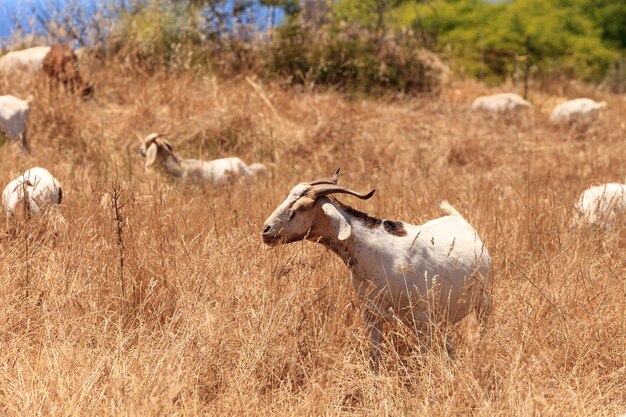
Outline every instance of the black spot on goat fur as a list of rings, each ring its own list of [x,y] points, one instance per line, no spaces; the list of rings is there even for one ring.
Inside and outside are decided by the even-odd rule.
[[[407,235],[407,233],[402,222],[399,221],[385,220],[378,219],[344,204],[333,198],[334,201],[350,216],[364,223],[365,226],[372,229],[376,228],[382,225],[387,232],[393,235],[401,237]]]
[[[352,217],[363,222],[367,228],[376,228],[380,226],[383,222],[382,220],[374,217],[372,217],[367,214],[354,209],[348,206],[341,204],[341,208],[348,214]]]
[[[386,220],[383,222],[383,226],[387,232],[393,235],[398,236],[406,236],[407,234],[402,222],[396,221]]]

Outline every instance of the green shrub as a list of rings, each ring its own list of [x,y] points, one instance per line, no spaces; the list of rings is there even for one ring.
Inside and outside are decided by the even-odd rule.
[[[269,73],[288,78],[293,83],[311,83],[334,86],[345,91],[354,91],[370,94],[377,94],[389,91],[408,93],[438,92],[441,86],[441,74],[434,70],[430,62],[424,60],[424,54],[416,40],[410,32],[400,33],[379,38],[370,31],[342,22],[333,25],[316,32],[310,31],[297,19],[292,19],[279,29],[271,46],[266,68]],[[440,62],[440,69],[448,70]]]
[[[508,2],[488,2],[481,0],[434,0],[430,2],[404,1],[389,12],[389,24],[397,30],[401,27],[410,27],[431,37],[432,44],[454,58],[465,73],[498,81],[513,75],[517,63],[529,59],[535,75],[540,77],[563,76],[573,77],[589,81],[601,81],[617,58],[616,47],[619,43],[621,25],[608,19],[606,10],[613,10],[616,16],[626,15],[626,5],[617,6],[609,1],[599,0],[598,7],[592,7],[591,0],[512,0]],[[526,41],[530,38],[530,51],[526,47]],[[339,0],[339,4],[350,0]]]
[[[184,8],[167,2],[150,4],[140,8],[134,12],[123,12],[112,29],[108,44],[109,52],[135,68],[150,71],[179,67],[187,67],[207,64],[204,52],[198,49],[202,41],[202,36],[198,26],[199,15],[197,10]]]

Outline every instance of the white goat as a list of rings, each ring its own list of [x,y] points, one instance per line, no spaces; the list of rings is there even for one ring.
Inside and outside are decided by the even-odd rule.
[[[140,148],[140,152],[145,158],[145,169],[149,171],[149,166],[158,161],[169,174],[181,178],[186,181],[215,184],[223,184],[241,178],[250,178],[266,171],[266,167],[259,163],[248,165],[238,157],[230,157],[207,161],[178,158],[173,152],[173,145],[162,137],[166,135],[162,133],[152,133],[145,138]]]
[[[370,357],[373,368],[377,371],[380,358],[380,347],[384,322],[399,320],[413,328],[419,334],[431,335],[433,323],[456,323],[474,309],[484,321],[490,309],[490,257],[477,233],[467,221],[445,201],[440,207],[449,215],[418,226],[396,221],[377,219],[341,203],[331,195],[341,193],[352,195],[362,199],[369,199],[376,190],[362,194],[337,185],[338,169],[333,177],[296,185],[285,200],[266,220],[262,233],[263,243],[272,246],[306,239],[322,244],[337,254],[351,270],[353,288],[359,300],[364,303],[364,322],[370,342]]]
[[[471,106],[472,110],[479,110],[497,113],[502,113],[519,110],[532,107],[532,104],[516,94],[512,93],[500,93],[495,95],[477,97],[473,102]]]
[[[2,202],[5,215],[10,216],[14,216],[19,220],[25,220],[31,214],[43,213],[49,206],[61,203],[63,195],[61,187],[58,181],[54,178],[50,172],[43,168],[36,167],[26,171],[19,177],[10,182],[5,188],[2,195]]]
[[[575,213],[572,226],[576,227],[584,223],[587,224],[602,227],[607,230],[611,228],[613,222],[621,216],[626,215],[626,184],[610,183],[592,187],[584,191],[579,198],[575,206]]]
[[[598,111],[602,108],[606,107],[606,102],[597,102],[591,99],[585,98],[578,98],[560,104],[556,106],[551,114],[550,119],[551,123],[560,123],[574,121],[588,122],[594,120],[598,115]]]
[[[29,96],[27,100],[22,100],[11,95],[0,96],[0,133],[4,133],[11,141],[18,142],[25,153],[30,151],[27,132],[28,124],[28,119],[30,111],[30,105],[32,101],[32,96]]]
[[[39,47],[34,47],[10,52],[0,57],[0,72],[4,72],[27,71],[31,72],[40,71],[42,68],[44,58],[50,50],[50,46],[41,46]]]

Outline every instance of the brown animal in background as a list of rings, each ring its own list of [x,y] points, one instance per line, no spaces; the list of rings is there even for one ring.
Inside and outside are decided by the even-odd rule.
[[[68,46],[57,43],[50,48],[50,50],[43,60],[43,70],[50,78],[52,83],[57,83],[61,82],[73,92],[76,88],[84,98],[93,96],[93,86],[88,83],[84,82],[79,73],[78,66],[78,58],[72,49]]]

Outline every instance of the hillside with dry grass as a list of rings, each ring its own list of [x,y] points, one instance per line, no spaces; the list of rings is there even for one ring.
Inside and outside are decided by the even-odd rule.
[[[25,156],[6,144],[0,148],[0,183],[6,184],[25,168],[43,165],[61,181],[65,195],[60,210],[67,220],[68,230],[55,232],[35,222],[17,231],[11,223],[3,224],[0,249],[0,411],[6,416],[291,415],[346,415],[615,416],[626,411],[626,225],[610,231],[570,230],[572,207],[579,193],[592,184],[625,180],[626,100],[576,85],[550,86],[549,93],[532,92],[535,109],[524,115],[496,117],[470,112],[469,102],[489,90],[476,84],[455,83],[441,98],[347,99],[336,93],[288,89],[261,83],[257,90],[244,80],[225,80],[188,72],[142,76],[93,62],[85,75],[97,88],[91,101],[49,91],[44,79],[0,78],[1,93],[35,97],[30,120],[31,156]],[[309,241],[267,250],[260,238],[262,223],[296,183],[330,175],[337,166],[342,167],[341,183],[360,191],[379,190],[369,202],[343,196],[342,201],[371,214],[418,224],[441,215],[436,206],[446,198],[477,228],[493,257],[495,307],[486,334],[480,339],[471,323],[462,322],[452,330],[458,353],[451,359],[442,348],[422,354],[412,333],[402,326],[390,326],[384,349],[383,371],[378,376],[369,371],[360,309],[349,283],[349,272],[336,255]],[[180,157],[206,159],[236,155],[248,162],[263,161],[271,173],[253,183],[214,188],[181,184],[161,172],[145,173],[137,136],[167,130]],[[554,127],[548,123],[549,112],[559,100],[584,95],[609,102],[599,121],[590,127]],[[117,209],[104,199],[106,192],[119,196]]]

